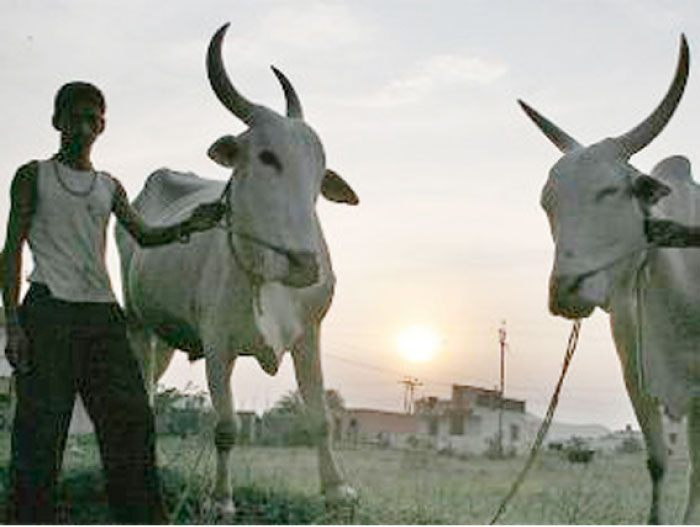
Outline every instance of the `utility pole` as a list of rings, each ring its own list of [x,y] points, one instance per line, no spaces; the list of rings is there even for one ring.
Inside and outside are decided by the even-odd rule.
[[[506,338],[507,334],[506,329],[506,322],[504,319],[498,331],[500,350],[500,378],[499,401],[498,437],[497,447],[499,456],[503,456],[503,422],[504,400],[505,374],[505,358]]]
[[[415,387],[424,385],[416,377],[406,376],[402,380],[398,381],[399,384],[403,384],[405,388],[404,391],[404,411],[408,414],[413,413],[414,397]]]

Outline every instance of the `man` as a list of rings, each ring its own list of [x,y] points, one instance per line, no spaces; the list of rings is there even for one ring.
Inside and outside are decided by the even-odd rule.
[[[12,439],[10,478],[9,521],[19,523],[55,523],[55,489],[76,392],[80,394],[95,427],[104,469],[109,502],[115,521],[122,523],[162,523],[166,520],[155,466],[154,425],[138,366],[128,347],[124,317],[113,293],[105,263],[106,226],[111,212],[141,245],[158,245],[184,239],[192,233],[213,227],[222,216],[222,206],[216,203],[200,205],[186,222],[164,227],[149,227],[134,211],[121,184],[107,173],[95,171],[91,162],[91,148],[105,127],[105,102],[101,91],[89,83],[74,82],[64,85],[56,94],[52,124],[60,134],[60,151],[49,160],[31,162],[19,168],[11,185],[11,204],[4,253],[3,293],[8,335],[6,354],[16,373],[17,404]],[[23,244],[27,240],[35,263],[26,297],[18,308]]]

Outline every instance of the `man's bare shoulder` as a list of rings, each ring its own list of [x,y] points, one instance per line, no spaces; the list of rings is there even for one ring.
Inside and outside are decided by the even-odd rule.
[[[109,172],[100,170],[99,172],[112,183],[117,190],[123,190],[123,186],[119,180],[119,179],[114,176]]]
[[[39,162],[36,160],[32,160],[20,166],[16,171],[15,178],[35,178],[38,173],[38,168]]]
[[[38,169],[39,161],[33,160],[19,167],[16,172],[13,180],[12,187],[17,190],[27,188],[27,186],[32,187],[34,186],[38,175]]]

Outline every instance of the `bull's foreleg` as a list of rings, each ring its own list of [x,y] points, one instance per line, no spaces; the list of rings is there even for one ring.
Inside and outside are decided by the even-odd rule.
[[[215,513],[218,519],[228,524],[233,521],[235,513],[230,473],[230,465],[231,451],[235,442],[237,428],[230,383],[231,375],[234,363],[234,359],[223,359],[219,357],[206,357],[206,364],[207,379],[212,401],[217,417],[214,439],[217,453],[216,464],[215,484],[213,494]]]
[[[174,350],[152,332],[139,325],[131,325],[128,329],[128,337],[131,350],[138,362],[151,410],[155,413],[155,398],[158,381],[167,368],[172,358]],[[158,466],[167,466],[169,462],[169,457],[161,447],[161,443],[156,441],[156,458]]]
[[[327,407],[319,351],[319,326],[312,326],[307,329],[302,339],[292,352],[298,386],[305,403],[308,418],[313,439],[318,449],[321,486],[327,500],[332,503],[353,503],[356,499],[356,491],[346,483],[334,457],[331,446],[332,426]]]
[[[128,331],[129,342],[131,349],[138,361],[145,387],[151,407],[154,407],[155,395],[158,381],[167,368],[173,356],[174,350],[152,332],[141,327],[130,327]]]
[[[651,501],[648,522],[652,524],[661,524],[660,507],[664,484],[664,477],[667,466],[667,449],[663,435],[663,427],[661,413],[657,401],[642,392],[639,383],[635,361],[632,357],[628,357],[623,361],[623,369],[626,387],[639,424],[643,434],[648,457],[647,464],[652,486]]]
[[[650,511],[648,520],[650,524],[661,524],[660,507],[661,499],[663,492],[664,477],[667,466],[667,449],[663,436],[663,425],[660,410],[657,402],[641,392],[638,383],[636,373],[632,379],[625,378],[629,395],[638,421],[644,437],[648,457],[647,465],[651,480],[652,488]]]
[[[658,402],[643,391],[640,384],[635,335],[637,330],[635,313],[626,311],[618,306],[612,312],[618,314],[616,318],[611,317],[611,324],[618,354],[621,362],[625,385],[639,424],[643,434],[648,457],[647,464],[652,486],[650,510],[648,520],[650,524],[661,524],[660,506],[664,485],[664,477],[667,466],[667,449],[663,434],[663,424]]]
[[[687,502],[683,520],[684,524],[700,524],[700,397],[693,397],[690,402],[687,419],[687,433],[688,453],[690,462],[688,492]]]

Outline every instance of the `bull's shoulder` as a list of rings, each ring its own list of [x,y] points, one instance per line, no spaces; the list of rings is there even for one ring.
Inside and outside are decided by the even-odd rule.
[[[664,159],[656,165],[652,170],[651,175],[656,178],[667,183],[672,184],[677,183],[686,184],[690,182],[694,182],[691,172],[691,165],[689,160],[685,156],[675,155]]]

